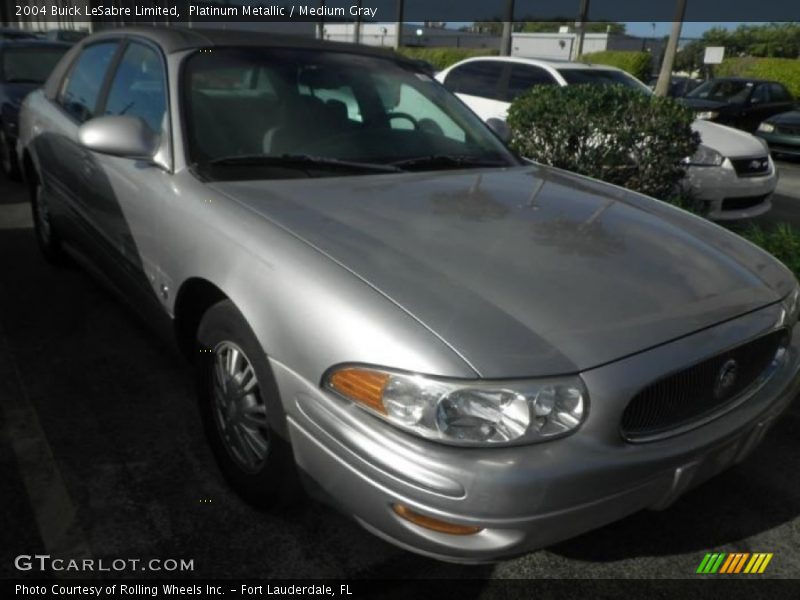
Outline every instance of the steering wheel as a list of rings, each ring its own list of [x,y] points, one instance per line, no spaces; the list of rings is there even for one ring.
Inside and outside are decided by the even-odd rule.
[[[407,113],[401,112],[391,112],[386,114],[389,121],[396,119],[404,119],[410,121],[412,124],[414,129],[418,129],[418,121],[411,115]]]

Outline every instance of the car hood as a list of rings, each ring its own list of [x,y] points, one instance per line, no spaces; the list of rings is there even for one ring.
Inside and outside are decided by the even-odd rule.
[[[692,124],[692,129],[700,135],[702,143],[728,157],[749,157],[766,155],[768,152],[763,143],[760,139],[744,131],[700,119],[696,119]]]
[[[767,119],[767,122],[775,124],[788,125],[800,125],[800,110],[791,111],[782,113],[772,116]]]
[[[775,302],[790,291],[791,275],[768,255],[717,226],[637,194],[551,168],[532,166],[519,168],[275,181],[217,182],[208,185],[311,244],[406,310],[460,353],[481,376],[491,378],[541,376],[585,370],[672,340]]]

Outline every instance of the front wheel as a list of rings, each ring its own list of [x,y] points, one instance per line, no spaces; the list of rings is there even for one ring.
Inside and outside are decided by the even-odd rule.
[[[285,505],[296,498],[299,488],[295,464],[290,445],[276,431],[285,419],[274,377],[260,344],[244,318],[232,302],[225,300],[211,307],[202,318],[198,331],[199,353],[197,375],[200,409],[209,443],[224,476],[242,498],[260,508]]]
[[[32,208],[34,231],[38,245],[46,261],[52,264],[61,265],[66,262],[66,255],[63,249],[60,236],[54,226],[52,216],[44,188],[38,180],[31,181],[30,194]]]

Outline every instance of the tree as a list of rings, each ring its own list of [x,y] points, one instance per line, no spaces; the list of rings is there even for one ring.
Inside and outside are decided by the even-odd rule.
[[[526,22],[522,23],[521,31],[528,32],[558,32],[560,27],[565,26],[574,27],[574,21],[554,21],[550,22]],[[603,21],[597,22],[585,22],[584,27],[586,33],[603,33],[607,32],[615,34],[622,34],[626,33],[626,25],[623,23]]]

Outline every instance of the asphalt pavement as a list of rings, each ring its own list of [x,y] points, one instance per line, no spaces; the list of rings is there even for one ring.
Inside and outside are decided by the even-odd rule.
[[[180,576],[211,578],[472,578],[479,593],[484,578],[696,578],[695,570],[707,552],[767,552],[775,554],[762,578],[800,578],[800,403],[795,403],[751,458],[686,495],[666,511],[641,513],[553,547],[492,566],[468,567],[446,564],[408,554],[372,536],[347,517],[309,500],[279,514],[260,513],[242,502],[224,484],[205,443],[186,364],[147,330],[144,324],[78,268],[51,268],[38,255],[23,187],[0,180],[0,483],[0,578],[38,575],[14,569],[15,556],[36,554],[101,559],[130,558],[192,560],[194,569]],[[773,212],[763,222],[789,221],[800,227],[800,163],[780,163],[781,181]],[[148,571],[134,574],[145,577],[164,574]]]

